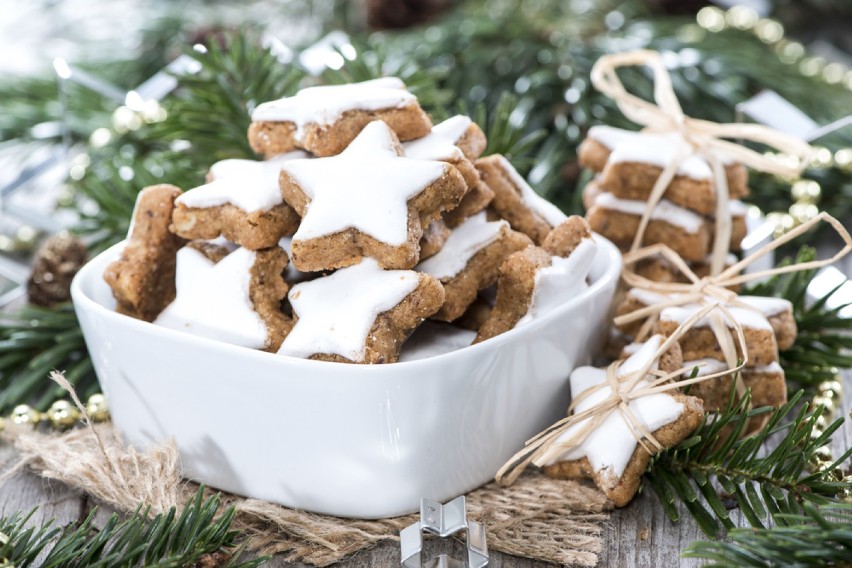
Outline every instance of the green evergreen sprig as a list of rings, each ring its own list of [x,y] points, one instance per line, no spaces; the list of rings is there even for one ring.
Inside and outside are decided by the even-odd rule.
[[[236,510],[231,506],[221,513],[221,496],[215,495],[204,499],[202,486],[179,514],[174,507],[164,514],[158,514],[149,521],[149,510],[141,507],[124,520],[114,513],[100,530],[94,526],[95,510],[79,524],[59,528],[52,519],[37,527],[27,526],[33,512],[26,515],[18,513],[0,520],[0,533],[7,538],[0,546],[0,560],[5,561],[4,566],[54,568],[190,568],[203,565],[215,565],[224,568],[255,568],[267,561],[265,557],[248,560],[242,560],[238,541],[239,533],[231,528]]]
[[[224,35],[220,43],[214,42],[201,51],[190,49],[185,52],[201,65],[197,73],[179,75],[179,89],[163,103],[168,115],[165,121],[151,126],[147,138],[181,146],[179,154],[188,157],[198,173],[203,174],[212,163],[227,158],[256,158],[246,137],[252,109],[260,103],[295,94],[306,75],[298,66],[280,61],[263,43],[259,34],[248,29]]]
[[[828,504],[837,494],[852,487],[852,482],[837,480],[833,471],[852,455],[852,448],[848,449],[826,468],[809,473],[809,465],[818,451],[830,441],[832,434],[844,423],[842,418],[836,420],[820,433],[815,427],[821,412],[809,412],[806,406],[799,405],[804,393],[799,391],[784,405],[772,411],[765,407],[749,411],[750,395],[731,402],[726,409],[706,421],[695,434],[674,448],[660,453],[650,463],[646,476],[649,485],[658,496],[665,511],[672,520],[680,518],[677,503],[682,503],[704,533],[714,538],[734,528],[724,499],[731,499],[741,511],[751,527],[764,528],[772,523],[782,525],[789,523],[789,515],[801,514],[805,503]],[[747,431],[749,419],[767,418],[766,426],[753,435],[739,437]]]
[[[852,558],[852,504],[835,504],[818,507],[806,503],[801,514],[778,514],[785,524],[771,528],[740,528],[731,530],[726,541],[698,541],[688,546],[683,553],[684,557],[699,558],[709,562],[706,566],[716,568],[735,566],[743,568],[752,567],[784,566],[790,568],[818,568],[830,566],[849,566]]]
[[[17,404],[28,403],[38,410],[46,410],[50,404],[65,394],[61,387],[45,379],[52,370],[64,370],[67,378],[84,399],[97,391],[97,382],[78,320],[71,304],[61,304],[50,309],[28,304],[16,313],[0,315],[0,412],[7,414]]]
[[[780,363],[784,370],[788,382],[812,390],[821,382],[834,379],[838,368],[852,368],[852,334],[852,318],[842,317],[839,313],[852,303],[846,303],[829,308],[827,304],[837,290],[837,287],[815,301],[808,301],[807,289],[818,270],[807,270],[777,276],[743,290],[745,294],[785,298],[793,304],[793,312],[798,328],[797,339],[791,348],[780,352]],[[786,258],[778,265],[783,266],[813,261],[816,257],[816,251],[812,247],[802,246],[794,258]]]

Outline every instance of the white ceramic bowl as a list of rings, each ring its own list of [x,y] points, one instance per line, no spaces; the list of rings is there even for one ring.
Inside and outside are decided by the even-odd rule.
[[[610,304],[620,273],[621,255],[609,241],[597,236],[599,247],[590,275],[591,287],[544,317],[485,342],[432,358],[386,365],[356,365],[297,359],[238,347],[152,325],[114,312],[114,300],[102,277],[105,267],[120,255],[123,244],[116,245],[89,262],[72,281],[72,297],[102,389],[108,398],[115,425],[129,443],[141,447],[172,436],[177,441],[185,476],[220,489],[319,513],[364,518],[395,516],[417,510],[422,496],[445,501],[489,481],[502,463],[530,437],[563,415],[569,398],[568,375],[575,366],[588,363],[603,338]]]

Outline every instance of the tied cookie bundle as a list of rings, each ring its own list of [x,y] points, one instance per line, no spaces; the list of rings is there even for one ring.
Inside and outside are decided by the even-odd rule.
[[[791,175],[799,170],[778,165],[753,151],[717,137],[737,137],[772,145],[801,157],[808,155],[808,145],[760,126],[735,124],[721,125],[684,117],[658,53],[643,51],[602,57],[591,72],[596,87],[614,98],[625,115],[649,129],[638,133],[600,127],[593,128],[580,151],[580,160],[601,173],[586,189],[589,225],[620,244],[625,252],[623,279],[629,289],[616,311],[615,326],[635,339],[608,368],[579,367],[570,375],[572,402],[566,417],[535,437],[497,472],[497,481],[511,484],[530,463],[556,478],[590,478],[618,506],[625,506],[638,491],[639,481],[653,455],[684,440],[704,421],[706,412],[719,411],[729,402],[733,387],[740,397],[750,388],[753,404],[776,407],[786,402],[786,381],[778,360],[778,349],[791,347],[797,335],[791,304],[784,299],[737,295],[740,284],[791,272],[815,269],[831,264],[852,251],[852,238],[840,222],[824,212],[739,261],[731,252],[742,241],[735,211],[745,209],[729,199],[729,194],[742,197],[746,192],[746,171],[738,161],[765,171]],[[741,275],[744,269],[824,221],[831,225],[845,244],[832,258]],[[627,93],[614,72],[617,66],[647,64],[654,69],[656,105]],[[752,431],[764,424],[750,423]],[[689,386],[689,396],[680,392]]]
[[[593,230],[607,237],[626,251],[636,250],[643,245],[666,244],[688,262],[692,271],[700,276],[719,273],[737,260],[729,251],[738,251],[746,232],[746,208],[740,199],[748,195],[746,167],[787,177],[798,176],[811,151],[810,146],[799,139],[759,125],[747,124],[718,124],[685,116],[673,91],[670,78],[658,53],[641,50],[602,57],[593,67],[591,78],[596,88],[614,100],[627,118],[644,127],[643,131],[635,132],[604,126],[592,127],[578,151],[581,163],[599,174],[585,187],[584,196],[588,218]],[[649,66],[653,70],[654,102],[649,102],[627,92],[616,74],[617,67]],[[652,280],[683,280],[683,274],[661,258],[647,257],[636,269]],[[782,164],[746,147],[722,138],[755,142],[773,147],[795,158],[796,165]]]
[[[567,216],[535,193],[502,155],[481,156],[487,143],[482,130],[466,116],[456,116],[434,125],[399,78],[385,78],[356,84],[305,88],[293,96],[264,103],[254,109],[248,134],[250,145],[266,160],[225,160],[211,165],[205,184],[187,191],[166,184],[144,189],[139,195],[128,240],[120,258],[107,268],[105,275],[122,313],[162,326],[242,346],[297,357],[349,363],[387,363],[430,356],[483,341],[539,317],[585,288],[596,247],[585,219]]]

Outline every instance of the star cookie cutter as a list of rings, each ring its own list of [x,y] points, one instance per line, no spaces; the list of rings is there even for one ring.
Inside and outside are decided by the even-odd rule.
[[[482,524],[468,519],[466,515],[465,497],[461,496],[445,504],[425,498],[421,499],[421,514],[420,521],[416,522],[400,531],[401,564],[403,568],[482,568],[488,565],[488,555],[485,530]],[[422,564],[423,533],[427,532],[444,538],[466,530],[467,561],[463,562],[445,555],[441,555]]]

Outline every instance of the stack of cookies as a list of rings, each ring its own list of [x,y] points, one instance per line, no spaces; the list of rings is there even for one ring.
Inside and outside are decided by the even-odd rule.
[[[400,79],[387,78],[355,84],[306,88],[291,97],[261,104],[253,111],[248,142],[265,160],[225,160],[210,166],[206,184],[184,192],[169,184],[147,188],[139,194],[128,241],[120,258],[104,273],[122,313],[163,326],[242,346],[298,357],[353,363],[386,363],[437,354],[488,339],[541,316],[585,288],[596,245],[583,218],[569,217],[536,194],[503,156],[481,157],[487,142],[481,129],[466,116],[456,116],[435,125]],[[422,326],[407,357],[403,348],[411,335]]]
[[[648,204],[648,199],[657,179],[667,164],[689,152],[688,146],[678,133],[634,132],[606,126],[595,126],[590,129],[586,138],[579,148],[579,163],[596,172],[596,176],[585,188],[583,196],[589,222],[593,230],[607,237],[625,251],[631,247]],[[666,244],[690,264],[695,273],[703,277],[708,271],[708,257],[713,247],[717,201],[710,165],[701,155],[692,153],[683,160],[662,198],[653,210],[643,238],[643,245]],[[738,251],[746,234],[746,208],[740,199],[748,195],[747,172],[743,165],[720,156],[720,161],[724,166],[730,197],[728,208],[731,224],[730,250]],[[683,276],[661,257],[642,263],[637,269],[640,274],[657,281],[682,281]],[[729,257],[729,263],[733,263],[736,257]]]
[[[586,187],[583,194],[589,225],[627,251],[633,243],[653,187],[667,164],[680,158],[682,162],[660,201],[653,210],[643,238],[643,245],[665,244],[683,258],[698,277],[709,274],[709,256],[713,246],[717,198],[710,165],[700,154],[690,153],[689,147],[678,133],[634,132],[606,126],[597,126],[590,129],[579,149],[580,163],[596,172],[596,176]],[[778,406],[786,402],[786,384],[783,370],[778,363],[778,350],[791,347],[797,333],[790,302],[781,299],[743,296],[735,299],[727,307],[745,333],[748,355],[747,367],[741,374],[744,385],[751,389],[753,406]],[[708,321],[701,321],[680,340],[685,367],[698,369],[698,376],[715,373],[727,368],[725,358]],[[728,206],[732,230],[729,251],[739,251],[746,232],[746,207],[739,199],[748,195],[747,173],[743,165],[719,156],[724,167],[730,200]],[[695,384],[689,393],[701,397],[708,412],[727,406],[734,378],[727,376]],[[687,277],[662,257],[656,256],[640,261],[633,269],[637,274],[656,282],[688,282]],[[672,296],[637,288],[628,290],[616,314],[624,315],[650,306],[671,303]],[[652,332],[668,335],[701,307],[702,303],[663,308]],[[619,331],[628,337],[635,336],[641,327],[642,321],[620,327]],[[628,356],[638,347],[627,345],[621,356]],[[727,264],[732,265],[738,260],[734,254],[728,254]]]
[[[779,364],[779,349],[789,349],[796,340],[797,328],[790,302],[781,298],[739,295],[725,306],[735,321],[725,321],[733,336],[736,322],[743,330],[748,358],[745,367],[740,373],[743,385],[751,390],[753,407],[767,406],[777,407],[788,401],[784,371]],[[710,319],[702,319],[679,340],[685,368],[695,371],[697,377],[712,374],[728,369],[724,354],[710,326]],[[690,393],[702,399],[706,410],[717,411],[727,406],[734,383],[733,377],[729,375],[697,383],[691,387]],[[672,334],[679,325],[702,308],[701,303],[691,303],[662,308],[653,331],[667,336]],[[623,301],[616,310],[616,315],[628,314],[644,308],[669,302],[678,297],[635,288],[628,291]],[[637,334],[641,321],[621,327],[621,331],[629,335]],[[623,355],[628,357],[636,347],[634,343],[624,348]],[[737,344],[737,358],[744,359],[743,354]],[[713,302],[712,298],[707,298],[708,304]]]

